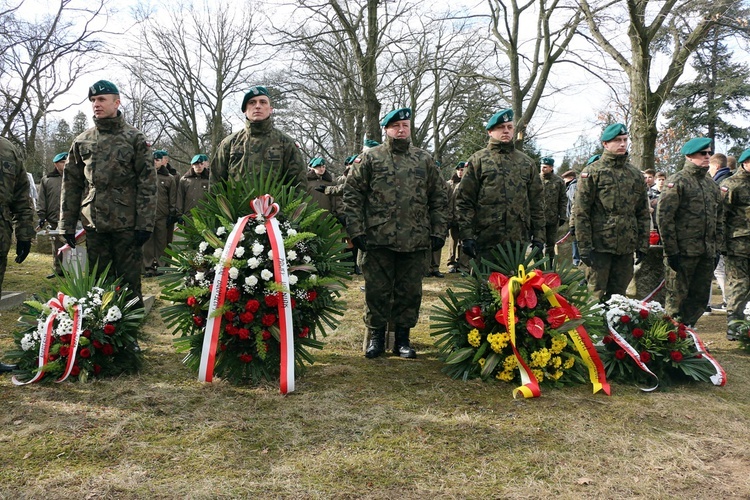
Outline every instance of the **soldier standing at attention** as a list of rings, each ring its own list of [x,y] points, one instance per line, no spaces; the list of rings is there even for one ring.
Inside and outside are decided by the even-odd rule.
[[[430,153],[410,144],[411,109],[403,108],[388,113],[381,122],[386,134],[385,143],[362,153],[355,161],[344,186],[343,199],[348,232],[354,245],[362,252],[361,267],[366,282],[364,322],[370,331],[370,342],[365,354],[367,358],[375,358],[384,353],[386,329],[389,319],[393,318],[395,333],[394,354],[407,358],[416,358],[416,353],[410,344],[410,329],[417,324],[422,296],[422,278],[428,252],[442,248],[447,230],[446,216],[447,204],[446,187]]]
[[[596,300],[606,301],[614,294],[626,295],[627,287],[633,276],[634,251],[636,255],[635,264],[640,263],[649,247],[650,219],[646,185],[641,172],[628,162],[628,132],[623,124],[612,124],[605,128],[601,136],[604,150],[600,158],[584,168],[579,177],[574,201],[573,216],[581,261],[586,265],[585,271],[589,291]]]
[[[449,200],[448,211],[448,220],[450,243],[450,251],[449,258],[447,263],[449,268],[450,273],[468,272],[468,258],[461,249],[460,245],[459,228],[456,216],[456,196],[457,190],[464,173],[466,162],[462,161],[457,163],[454,174],[446,183],[448,191]]]
[[[554,159],[549,157],[545,157],[541,159],[541,179],[543,184],[544,194],[545,220],[545,255],[550,259],[550,267],[553,263],[555,252],[555,246],[557,239],[558,228],[566,223],[567,199],[565,181],[553,172],[554,166]]]
[[[162,257],[168,244],[169,232],[170,227],[176,219],[177,191],[176,179],[167,168],[168,157],[161,151],[154,151],[153,156],[154,168],[157,174],[157,205],[153,231],[150,237],[143,246],[143,271],[146,276],[154,276],[159,274],[158,267],[163,265]]]
[[[335,186],[336,184],[333,177],[326,167],[324,158],[320,157],[311,159],[310,168],[307,175],[308,187],[308,193],[318,205],[321,208],[327,210],[329,214],[335,214],[337,198],[326,194],[326,188]]]
[[[724,244],[723,223],[723,212],[719,186],[707,175],[711,151],[711,138],[695,138],[688,141],[680,151],[686,158],[683,169],[668,178],[665,189],[661,194],[657,206],[657,221],[663,244],[666,263],[666,313],[692,327],[702,315],[709,301],[711,282],[718,255]]]
[[[228,136],[220,144],[211,165],[210,179],[212,185],[230,178],[238,180],[252,171],[280,171],[284,181],[292,184],[303,192],[307,191],[307,168],[298,147],[292,138],[275,128],[271,114],[273,110],[268,90],[262,86],[256,86],[249,89],[243,99],[241,109],[247,118],[243,129]]]
[[[741,154],[738,160],[739,166],[736,173],[722,181],[720,188],[723,199],[724,231],[725,237],[725,256],[727,315],[727,339],[731,341],[738,340],[739,336],[736,325],[731,324],[736,320],[744,320],[744,310],[750,299],[750,149],[746,149]]]
[[[74,249],[76,224],[80,218],[86,233],[88,260],[98,264],[98,272],[102,273],[108,264],[111,273],[122,278],[123,282],[143,307],[141,284],[142,247],[153,231],[157,200],[156,172],[146,139],[142,132],[128,124],[119,110],[120,98],[118,88],[110,81],[100,80],[90,87],[88,95],[93,108],[94,126],[74,139],[64,170],[61,197],[61,218],[59,226],[65,233],[65,241]]]
[[[487,259],[491,257],[490,251],[499,244],[518,241],[529,243],[541,253],[544,243],[545,228],[543,186],[534,161],[523,153],[515,149],[513,111],[506,109],[493,115],[485,126],[489,136],[488,146],[474,153],[466,163],[464,175],[458,187],[456,195],[456,214],[463,251],[471,258],[482,257]]]
[[[37,206],[37,215],[39,220],[37,226],[37,230],[43,229],[45,224],[49,224],[52,229],[58,229],[62,183],[62,179],[63,169],[69,153],[63,152],[56,155],[53,159],[54,168],[45,174],[40,183],[39,196]],[[63,245],[63,239],[59,236],[55,236],[52,241],[53,243],[53,273],[46,277],[50,280],[56,276],[62,276],[62,254],[58,253],[59,248]]]
[[[191,167],[179,180],[177,195],[177,213],[178,219],[182,219],[184,216],[189,215],[190,210],[198,205],[201,200],[207,195],[209,188],[209,183],[208,158],[205,154],[197,154],[191,160]]]

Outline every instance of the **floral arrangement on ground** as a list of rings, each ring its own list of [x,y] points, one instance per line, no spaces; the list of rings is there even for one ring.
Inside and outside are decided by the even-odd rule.
[[[137,371],[142,363],[142,356],[136,342],[137,334],[145,312],[125,286],[120,287],[120,280],[108,279],[108,268],[99,274],[95,266],[91,272],[87,267],[64,271],[64,275],[56,280],[58,293],[39,296],[35,295],[34,300],[26,301],[19,322],[19,328],[13,333],[16,348],[5,354],[19,366],[13,380],[17,385],[51,379],[47,374],[54,376],[58,382],[68,379],[86,381],[93,377],[99,378]]]
[[[534,260],[538,254],[526,255],[526,246],[519,243],[496,247],[492,252],[492,260],[472,261],[472,273],[459,284],[456,291],[449,289],[432,316],[433,332],[444,366],[443,371],[452,377],[466,379],[480,377],[485,379],[524,384],[513,392],[521,391],[525,397],[537,396],[539,383],[555,387],[592,381],[595,393],[602,388],[609,392],[601,363],[585,328],[602,329],[602,320],[589,303],[589,294],[583,285],[581,272],[567,264],[559,265],[553,272],[548,270],[549,263],[547,258]]]
[[[744,307],[743,316],[744,319],[732,321],[728,326],[737,339],[741,348],[746,352],[750,352],[750,302]]]
[[[212,188],[212,192],[190,215],[180,227],[181,241],[175,241],[167,251],[172,266],[162,278],[163,284],[162,298],[174,303],[161,311],[172,332],[181,336],[175,340],[178,351],[186,353],[183,363],[200,373],[202,358],[205,364],[204,340],[210,322],[219,328],[212,374],[232,382],[259,382],[278,378],[281,370],[283,317],[279,312],[279,303],[288,291],[291,304],[295,367],[299,372],[314,361],[310,349],[322,349],[323,343],[317,338],[326,336],[326,329],[334,329],[343,310],[339,292],[344,288],[352,264],[344,261],[345,245],[339,223],[316,205],[308,195],[301,194],[272,174],[252,174],[238,181],[232,180]],[[283,253],[288,267],[288,290],[278,281],[267,224],[270,219],[254,212],[253,202],[268,194],[281,209],[274,215],[283,241]],[[224,274],[224,303],[210,305],[214,285]],[[244,217],[247,225],[235,227]]]
[[[613,295],[602,310],[608,329],[608,334],[604,336],[598,348],[606,369],[607,377],[621,382],[634,383],[649,386],[643,390],[653,390],[662,385],[694,380],[723,385],[726,379],[723,371],[716,361],[708,354],[701,340],[691,328],[670,318],[659,302],[646,303],[619,295]]]

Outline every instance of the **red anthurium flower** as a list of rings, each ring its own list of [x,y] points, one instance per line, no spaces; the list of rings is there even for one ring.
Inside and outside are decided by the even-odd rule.
[[[482,314],[481,308],[478,306],[473,306],[465,313],[465,317],[467,322],[473,327],[481,330],[485,328],[485,323]]]
[[[537,339],[542,338],[544,331],[544,323],[542,319],[538,317],[533,317],[526,321],[526,328],[530,335]]]
[[[537,299],[536,292],[532,285],[530,281],[528,281],[522,285],[521,289],[517,298],[517,303],[519,307],[532,309],[537,306]]]
[[[567,315],[565,310],[561,307],[554,307],[550,308],[547,314],[547,320],[551,327],[556,329],[563,325],[567,319]]]
[[[561,279],[557,273],[547,273],[543,275],[544,284],[551,288],[556,288],[561,286]]]
[[[671,351],[670,353],[670,357],[673,361],[678,362],[682,361],[683,357],[682,353],[678,351]]]
[[[509,280],[509,278],[502,274],[497,272],[492,272],[488,279],[489,283],[498,291],[502,291],[505,286]]]
[[[618,349],[615,353],[615,355],[616,359],[620,360],[624,360],[625,359],[627,355],[626,351],[622,349]]]

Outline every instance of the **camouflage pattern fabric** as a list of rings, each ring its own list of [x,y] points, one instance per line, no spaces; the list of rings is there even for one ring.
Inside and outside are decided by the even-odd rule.
[[[177,191],[176,180],[163,165],[162,167],[157,170],[157,187],[158,191],[156,216],[154,222],[154,229],[149,239],[143,246],[143,269],[155,268],[164,265],[163,259],[163,255],[169,240],[169,217],[176,217]]]
[[[713,275],[715,256],[681,256],[680,268],[679,272],[673,271],[668,265],[666,256],[664,260],[666,297],[665,308],[668,315],[681,320],[685,324],[694,326],[705,310],[710,298],[711,284]]]
[[[231,176],[234,180],[238,180],[250,171],[282,171],[285,181],[293,184],[303,191],[307,190],[307,169],[301,153],[294,140],[274,127],[272,117],[260,122],[251,122],[247,119],[243,129],[227,137],[221,142],[215,155],[211,162],[210,181],[212,185],[227,179]]]
[[[629,284],[633,276],[633,252],[620,255],[601,252],[591,252],[592,266],[583,266],[588,289],[593,299],[603,302],[608,300],[614,294],[625,295]]]
[[[37,215],[38,219],[45,219],[48,224],[55,230],[60,218],[60,205],[62,185],[62,176],[55,167],[41,179],[37,205]]]
[[[741,320],[745,319],[744,312],[745,308],[750,300],[750,257],[728,255],[724,257],[725,261],[726,280],[725,285],[727,309],[727,331],[735,335],[735,328],[728,325],[734,320]]]
[[[177,207],[176,211],[178,216],[186,216],[206,196],[209,190],[209,170],[205,168],[199,176],[192,168],[188,172],[179,179],[177,194]]]
[[[734,175],[723,180],[720,187],[722,197],[726,256],[724,257],[726,274],[725,288],[727,307],[727,321],[744,319],[744,309],[750,299],[750,174],[743,167],[739,167]]]
[[[543,186],[544,200],[544,213],[546,225],[553,225],[558,226],[560,221],[566,219],[567,201],[565,181],[560,177],[552,172],[547,175],[540,174]]]
[[[141,279],[142,249],[135,244],[134,230],[129,230],[100,233],[93,229],[87,229],[86,236],[86,243],[89,260],[92,264],[98,262],[98,273],[103,272],[107,265],[111,265],[110,273],[122,278],[123,284],[128,286],[133,295],[139,299],[139,306],[143,306],[141,290]]]

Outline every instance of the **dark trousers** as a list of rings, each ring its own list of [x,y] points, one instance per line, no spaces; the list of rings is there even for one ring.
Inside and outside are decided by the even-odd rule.
[[[87,256],[91,265],[98,263],[98,274],[102,273],[106,266],[110,265],[109,275],[122,278],[123,285],[127,285],[132,294],[139,298],[139,306],[143,306],[141,287],[142,248],[135,244],[135,230],[100,233],[92,229],[86,228]]]
[[[705,256],[692,257],[680,256],[680,268],[677,273],[668,266],[666,256],[664,262],[666,271],[665,276],[666,299],[665,305],[666,313],[675,318],[679,318],[684,324],[694,326],[705,310],[709,301],[710,291],[710,285],[713,277],[714,263],[714,255],[703,255]]]

